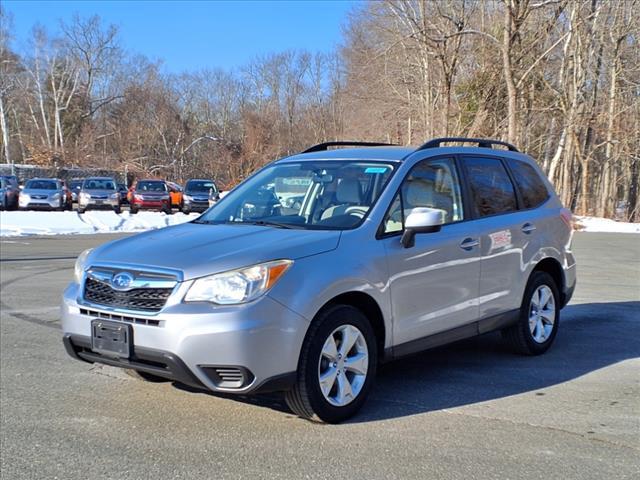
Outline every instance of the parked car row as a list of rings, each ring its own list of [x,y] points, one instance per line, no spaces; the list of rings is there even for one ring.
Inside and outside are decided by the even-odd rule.
[[[53,178],[35,178],[27,181],[21,188],[15,176],[0,176],[0,209],[22,209],[71,210],[73,203],[77,203],[79,214],[94,209],[108,209],[120,214],[123,204],[130,204],[130,212],[134,214],[141,210],[157,210],[170,214],[175,208],[187,214],[193,212],[203,212],[219,199],[219,192],[214,181],[209,179],[191,179],[187,181],[184,188],[176,183],[158,179],[140,179],[128,190],[125,184],[119,183],[112,177],[93,177],[71,180],[68,185],[64,180]]]

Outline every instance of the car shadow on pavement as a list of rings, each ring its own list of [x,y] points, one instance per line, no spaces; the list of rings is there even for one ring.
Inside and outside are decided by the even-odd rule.
[[[539,390],[574,379],[624,360],[640,357],[640,301],[578,304],[568,306],[562,310],[560,328],[553,347],[545,355],[530,357],[513,354],[502,341],[499,333],[495,332],[431,350],[382,365],[379,369],[376,383],[368,400],[359,414],[346,423],[361,423],[402,417],[472,404]],[[281,395],[232,396],[211,394],[283,412],[289,412]],[[192,390],[182,386],[175,387]]]

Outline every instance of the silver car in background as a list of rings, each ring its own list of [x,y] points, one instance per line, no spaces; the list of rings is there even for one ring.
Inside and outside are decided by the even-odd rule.
[[[2,175],[0,178],[0,210],[13,210],[18,208],[19,202],[19,195],[20,191],[17,178],[12,175]]]
[[[89,177],[84,180],[80,191],[78,194],[78,212],[83,214],[86,210],[95,209],[107,209],[112,210],[117,214],[121,213],[121,196],[115,179],[108,177]]]
[[[19,196],[19,207],[21,210],[34,209],[59,210],[72,209],[71,198],[63,181],[59,179],[45,178],[34,178],[26,182],[24,187]]]
[[[576,265],[571,249],[571,213],[564,208],[534,160],[507,143],[492,140],[448,138],[432,140],[417,148],[356,144],[359,148],[329,149],[344,142],[322,144],[265,166],[192,222],[113,241],[78,256],[74,279],[64,293],[62,308],[63,342],[68,353],[76,359],[132,369],[145,379],[167,378],[202,389],[237,394],[284,390],[289,407],[299,416],[334,423],[345,419],[359,411],[372,387],[378,363],[498,329],[514,351],[527,355],[543,354],[552,344],[558,331],[560,311],[571,298],[576,282]],[[473,143],[474,147],[444,146],[456,142]]]

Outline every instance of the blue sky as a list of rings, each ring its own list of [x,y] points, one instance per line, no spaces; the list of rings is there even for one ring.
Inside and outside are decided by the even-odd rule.
[[[105,23],[112,23],[120,27],[120,43],[128,52],[142,54],[153,60],[162,59],[166,70],[172,72],[217,67],[231,69],[244,65],[257,56],[292,49],[328,52],[341,42],[341,30],[349,12],[359,0],[253,1],[51,1],[2,0],[3,6],[13,17],[14,48],[24,49],[32,27],[36,22],[44,25],[49,32],[57,32],[60,19],[68,21],[75,12],[82,16],[99,15]]]

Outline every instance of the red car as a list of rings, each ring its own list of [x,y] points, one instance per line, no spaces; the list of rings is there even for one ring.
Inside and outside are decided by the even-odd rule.
[[[172,213],[171,201],[168,187],[165,181],[153,179],[147,180],[139,180],[129,193],[130,210],[131,214],[136,214],[140,209],[158,210],[162,211],[168,214]]]

